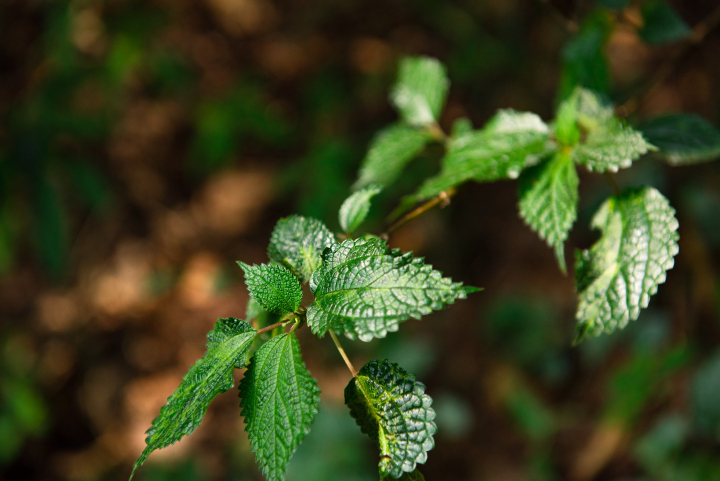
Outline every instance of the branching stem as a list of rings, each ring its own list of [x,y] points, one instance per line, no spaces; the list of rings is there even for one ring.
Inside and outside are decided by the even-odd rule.
[[[357,372],[347,356],[338,339],[336,335],[332,329],[329,329],[328,331],[335,345],[353,376],[353,377],[357,377]]]
[[[388,227],[385,234],[388,235],[411,220],[417,217],[438,205],[445,207],[449,205],[451,197],[456,194],[456,189],[454,187],[442,192],[437,196],[416,208],[403,216]]]

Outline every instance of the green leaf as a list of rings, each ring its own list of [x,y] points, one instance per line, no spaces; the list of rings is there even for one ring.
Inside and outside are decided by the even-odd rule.
[[[399,478],[405,473],[414,472],[417,463],[425,463],[428,451],[434,447],[433,435],[438,431],[434,421],[435,413],[431,407],[432,399],[424,393],[425,386],[396,364],[375,360],[366,364],[350,382],[345,390],[345,402],[362,431],[378,444],[381,458],[379,464],[380,476]]]
[[[550,246],[554,248],[561,271],[566,272],[564,249],[564,243],[577,216],[579,178],[571,158],[565,152],[558,152],[550,161],[534,169],[521,179],[519,208],[521,217]]]
[[[404,472],[401,477],[396,479],[398,481],[425,481],[425,479],[421,472],[416,469],[410,473]],[[389,476],[385,476],[381,478],[381,481],[395,481],[396,478]]]
[[[146,447],[134,465],[131,478],[138,467],[142,465],[152,451],[163,448],[175,443],[183,437],[192,433],[199,425],[210,403],[215,396],[233,387],[233,368],[243,368],[247,363],[247,353],[255,338],[257,332],[244,321],[232,318],[218,320],[213,330],[208,334],[207,353],[192,366],[179,386],[168,399],[159,416],[153,421],[152,426],[147,432]]]
[[[639,32],[642,39],[649,44],[657,44],[670,43],[685,39],[691,34],[692,30],[671,5],[663,1],[649,0],[644,2],[641,8],[643,20],[643,26]]]
[[[310,374],[301,359],[299,343],[294,332],[273,337],[257,351],[239,386],[239,394],[242,399],[240,404],[252,450],[263,472],[269,481],[282,480],[288,463],[292,455],[308,432],[318,410],[320,388]]]
[[[672,165],[684,165],[714,160],[720,157],[720,133],[714,126],[704,119],[696,115],[683,113],[676,113],[655,118],[644,122],[637,126],[647,140],[660,150],[656,154],[665,159]]]
[[[579,95],[571,95],[567,100],[562,102],[558,108],[554,125],[555,136],[562,145],[569,146],[573,146],[579,142],[581,135],[580,129],[577,123],[577,111]]]
[[[376,183],[386,186],[392,184],[400,175],[407,164],[422,151],[425,146],[433,137],[425,130],[402,124],[394,124],[380,131],[372,140],[367,154],[362,163],[359,173],[359,177],[353,187],[355,189],[360,188],[372,183]]]
[[[592,220],[592,227],[602,230],[603,234],[599,241],[589,249],[576,253],[576,280],[579,302],[576,316],[578,323],[577,342],[586,337],[597,336],[604,332],[609,333],[625,327],[629,321],[637,319],[641,309],[647,307],[651,296],[655,294],[659,285],[665,281],[666,271],[673,267],[678,248],[677,222],[674,210],[666,199],[655,189],[646,187],[617,197],[612,197],[603,204]]]
[[[339,212],[339,222],[343,230],[349,234],[362,224],[366,217],[370,208],[370,199],[381,192],[382,186],[375,184],[371,184],[351,194],[343,203]]]
[[[417,319],[433,310],[441,309],[458,298],[465,298],[467,293],[476,291],[443,277],[429,265],[424,265],[422,258],[413,258],[411,253],[402,254],[399,250],[390,250],[382,239],[369,237],[345,241],[341,244],[335,244],[323,253],[323,265],[311,276],[310,287],[316,298],[307,311],[307,323],[316,335],[323,336],[328,329],[343,331],[348,338],[368,341],[375,337],[385,337],[387,333],[397,331],[399,323],[412,317]]]
[[[560,99],[567,99],[578,86],[601,92],[607,92],[610,86],[610,70],[605,49],[608,40],[614,28],[614,23],[610,13],[601,9],[597,9],[586,18],[578,34],[571,39],[563,50],[562,55],[563,64],[561,74]]]
[[[258,301],[263,308],[270,312],[281,315],[297,311],[302,298],[302,288],[296,277],[286,268],[277,264],[264,264],[251,266],[238,261],[238,265],[242,268],[245,274],[245,281],[252,297]]]
[[[636,158],[656,148],[644,139],[641,133],[624,124],[621,120],[615,117],[613,107],[607,105],[594,93],[585,89],[577,89],[573,95],[577,97],[577,122],[581,130],[585,135],[581,142],[572,149],[571,155],[574,162],[584,165],[591,171],[603,172],[607,171],[616,172],[621,168],[628,168]]]
[[[482,130],[462,134],[451,139],[450,147],[442,162],[442,169],[439,175],[426,181],[420,188],[416,195],[418,200],[434,197],[439,193],[471,179],[481,182],[492,181],[504,178],[517,178],[523,169],[535,164],[555,147],[549,140],[550,132],[548,127],[536,114],[516,112],[511,110],[500,110]]]
[[[399,68],[398,78],[390,96],[392,101],[404,121],[411,125],[418,126],[426,126],[436,123],[444,105],[449,85],[449,81],[447,77],[445,67],[435,58],[421,57],[407,57],[401,60]]]
[[[293,215],[279,220],[272,234],[268,250],[268,255],[270,259],[286,266],[303,282],[307,282],[312,274],[320,265],[322,261],[321,255],[324,249],[336,242],[334,236],[323,223],[313,218]]]

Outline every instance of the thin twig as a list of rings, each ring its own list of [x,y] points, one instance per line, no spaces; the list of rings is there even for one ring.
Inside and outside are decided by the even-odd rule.
[[[440,193],[439,195],[428,201],[402,217],[389,226],[384,235],[388,235],[411,220],[438,205],[445,207],[450,204],[450,199],[456,192],[456,188],[451,188]]]
[[[679,48],[673,56],[659,66],[646,82],[637,89],[617,110],[618,114],[622,116],[627,116],[633,113],[640,107],[646,96],[656,88],[664,83],[675,71],[682,61],[687,58],[694,48],[700,45],[706,36],[720,24],[720,3],[706,18],[694,27],[691,34]]]
[[[282,320],[278,322],[261,329],[257,331],[256,335],[260,335],[261,334],[272,330],[276,328],[284,325],[291,321],[289,320]]]
[[[357,372],[352,364],[349,359],[341,345],[336,335],[331,328],[329,332],[335,345],[353,376],[353,377],[357,377]]]

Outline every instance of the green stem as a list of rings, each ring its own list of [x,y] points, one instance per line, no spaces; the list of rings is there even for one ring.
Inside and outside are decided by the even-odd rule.
[[[330,334],[335,345],[353,376],[353,377],[357,377],[357,372],[347,356],[338,339],[336,335],[332,329],[327,330]]]
[[[413,210],[402,217],[389,226],[385,233],[387,236],[411,220],[417,217],[438,205],[445,207],[450,203],[450,199],[456,192],[456,188],[450,188]]]

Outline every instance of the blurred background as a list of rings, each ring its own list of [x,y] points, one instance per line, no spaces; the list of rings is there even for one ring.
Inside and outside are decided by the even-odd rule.
[[[218,317],[244,317],[247,295],[237,261],[265,263],[267,242],[277,218],[294,213],[315,216],[337,231],[337,214],[373,134],[396,118],[386,98],[401,55],[430,54],[446,63],[452,83],[442,127],[465,115],[480,127],[499,107],[533,111],[550,120],[559,97],[577,82],[609,94],[635,122],[669,110],[694,112],[718,125],[720,115],[720,31],[711,29],[720,19],[716,0],[672,1],[679,17],[650,15],[659,2],[613,0],[397,0],[386,2],[347,0],[1,0],[0,5],[0,480],[125,480],[144,445],[144,432],[190,365],[204,353],[205,336]],[[660,189],[678,210],[681,240],[676,266],[640,318],[624,331],[572,346],[575,302],[573,279],[559,273],[551,250],[517,218],[517,182],[463,186],[449,207],[428,213],[392,234],[390,245],[419,254],[451,278],[486,290],[379,340],[344,344],[357,367],[376,357],[398,363],[427,385],[437,413],[436,447],[421,470],[428,480],[637,480],[720,480],[720,282],[720,164],[673,168],[647,157],[616,176],[621,186],[650,183]],[[289,481],[377,480],[377,451],[349,417],[342,393],[350,375],[329,339],[317,340],[305,329],[299,332],[305,362],[323,390],[321,412],[289,466]],[[138,481],[261,480],[240,419],[236,391],[217,397],[198,431],[174,446],[154,453],[136,475]],[[376,199],[366,228],[382,232],[386,215],[425,178],[438,170],[438,153],[430,149],[410,166],[401,180]],[[598,236],[588,228],[590,217],[612,190],[604,178],[582,172],[580,214],[566,249],[589,247]]]

